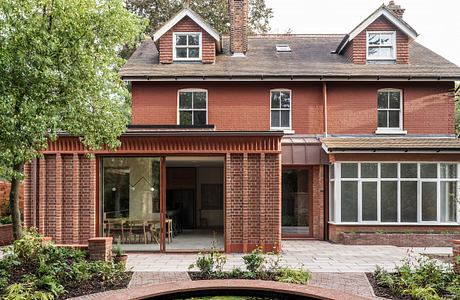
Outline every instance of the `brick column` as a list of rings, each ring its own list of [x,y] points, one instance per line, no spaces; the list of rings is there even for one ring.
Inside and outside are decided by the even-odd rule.
[[[72,161],[72,207],[72,218],[73,226],[72,237],[73,243],[78,244],[80,241],[79,235],[80,233],[79,223],[80,213],[79,215],[80,191],[80,163],[78,154],[73,154]]]
[[[38,178],[39,186],[39,209],[38,207],[39,213],[38,211],[39,219],[39,233],[42,234],[46,234],[45,226],[46,214],[46,201],[47,203],[46,194],[46,162],[45,157],[39,159],[39,180]]]
[[[88,241],[88,248],[89,256],[90,260],[97,260],[110,261],[112,258],[112,246],[113,238],[111,237],[100,237],[96,238],[90,238]]]
[[[259,174],[260,178],[259,193],[259,222],[260,226],[259,231],[259,243],[262,248],[265,248],[265,242],[266,240],[265,235],[266,227],[267,229],[266,223],[265,196],[265,183],[266,185],[265,178],[265,153],[260,154]]]
[[[56,154],[55,173],[55,225],[56,229],[55,230],[55,240],[58,244],[62,243],[62,215],[63,211],[62,202],[63,191],[62,182],[62,158],[60,153]]]
[[[31,226],[32,221],[31,217],[32,213],[32,207],[30,199],[31,199],[31,164],[28,163],[24,165],[24,179],[23,183],[24,193],[24,199],[25,199],[24,203],[23,212],[24,226],[27,228]]]
[[[248,217],[249,211],[248,213],[249,207],[249,201],[248,178],[248,154],[244,152],[243,157],[243,182],[242,187],[243,191],[243,202],[242,207],[243,225],[242,223],[243,229],[242,233],[243,235],[243,252],[248,252],[249,248],[248,249],[249,238],[248,234],[249,224],[249,215]]]
[[[312,225],[312,233],[313,237],[322,240],[324,239],[324,189],[323,166],[319,165],[312,166],[312,187],[311,185],[312,192],[312,197],[311,201],[313,201],[312,205],[313,209],[312,216],[313,216]]]
[[[453,269],[456,274],[460,275],[460,240],[454,240],[452,241],[453,253],[453,257],[452,255],[453,263]]]

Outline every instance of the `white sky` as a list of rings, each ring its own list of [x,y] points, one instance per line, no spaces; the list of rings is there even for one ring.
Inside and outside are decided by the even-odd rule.
[[[270,0],[266,0],[267,6],[274,9],[274,17],[271,21],[272,33],[284,33],[290,28],[293,33],[348,33],[383,3],[388,4],[389,0]],[[460,66],[460,0],[394,0],[405,9],[404,20],[414,28],[419,34],[417,41],[432,50]]]

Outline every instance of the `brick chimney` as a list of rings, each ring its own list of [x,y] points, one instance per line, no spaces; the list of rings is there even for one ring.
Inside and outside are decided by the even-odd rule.
[[[230,50],[234,56],[244,56],[248,49],[248,0],[228,0],[229,9],[230,17]]]
[[[399,5],[396,5],[394,1],[392,0],[391,0],[387,6],[387,8],[391,11],[397,16],[402,19],[405,11],[406,10]]]

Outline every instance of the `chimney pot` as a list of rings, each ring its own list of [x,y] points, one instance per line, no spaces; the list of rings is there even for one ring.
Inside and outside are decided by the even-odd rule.
[[[406,10],[399,5],[395,4],[395,1],[392,0],[388,2],[387,8],[391,11],[398,17],[402,19],[405,11]]]
[[[228,0],[230,17],[230,50],[234,56],[239,57],[244,56],[248,49],[248,0]]]

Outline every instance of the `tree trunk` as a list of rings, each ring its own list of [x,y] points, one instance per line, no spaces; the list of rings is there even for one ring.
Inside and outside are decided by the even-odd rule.
[[[22,235],[21,213],[20,209],[19,196],[19,192],[21,180],[18,179],[15,175],[11,181],[10,200],[10,208],[12,216],[13,230],[13,236],[14,240],[20,239]],[[24,163],[20,163],[13,166],[13,170],[17,173],[22,173],[23,171]]]

